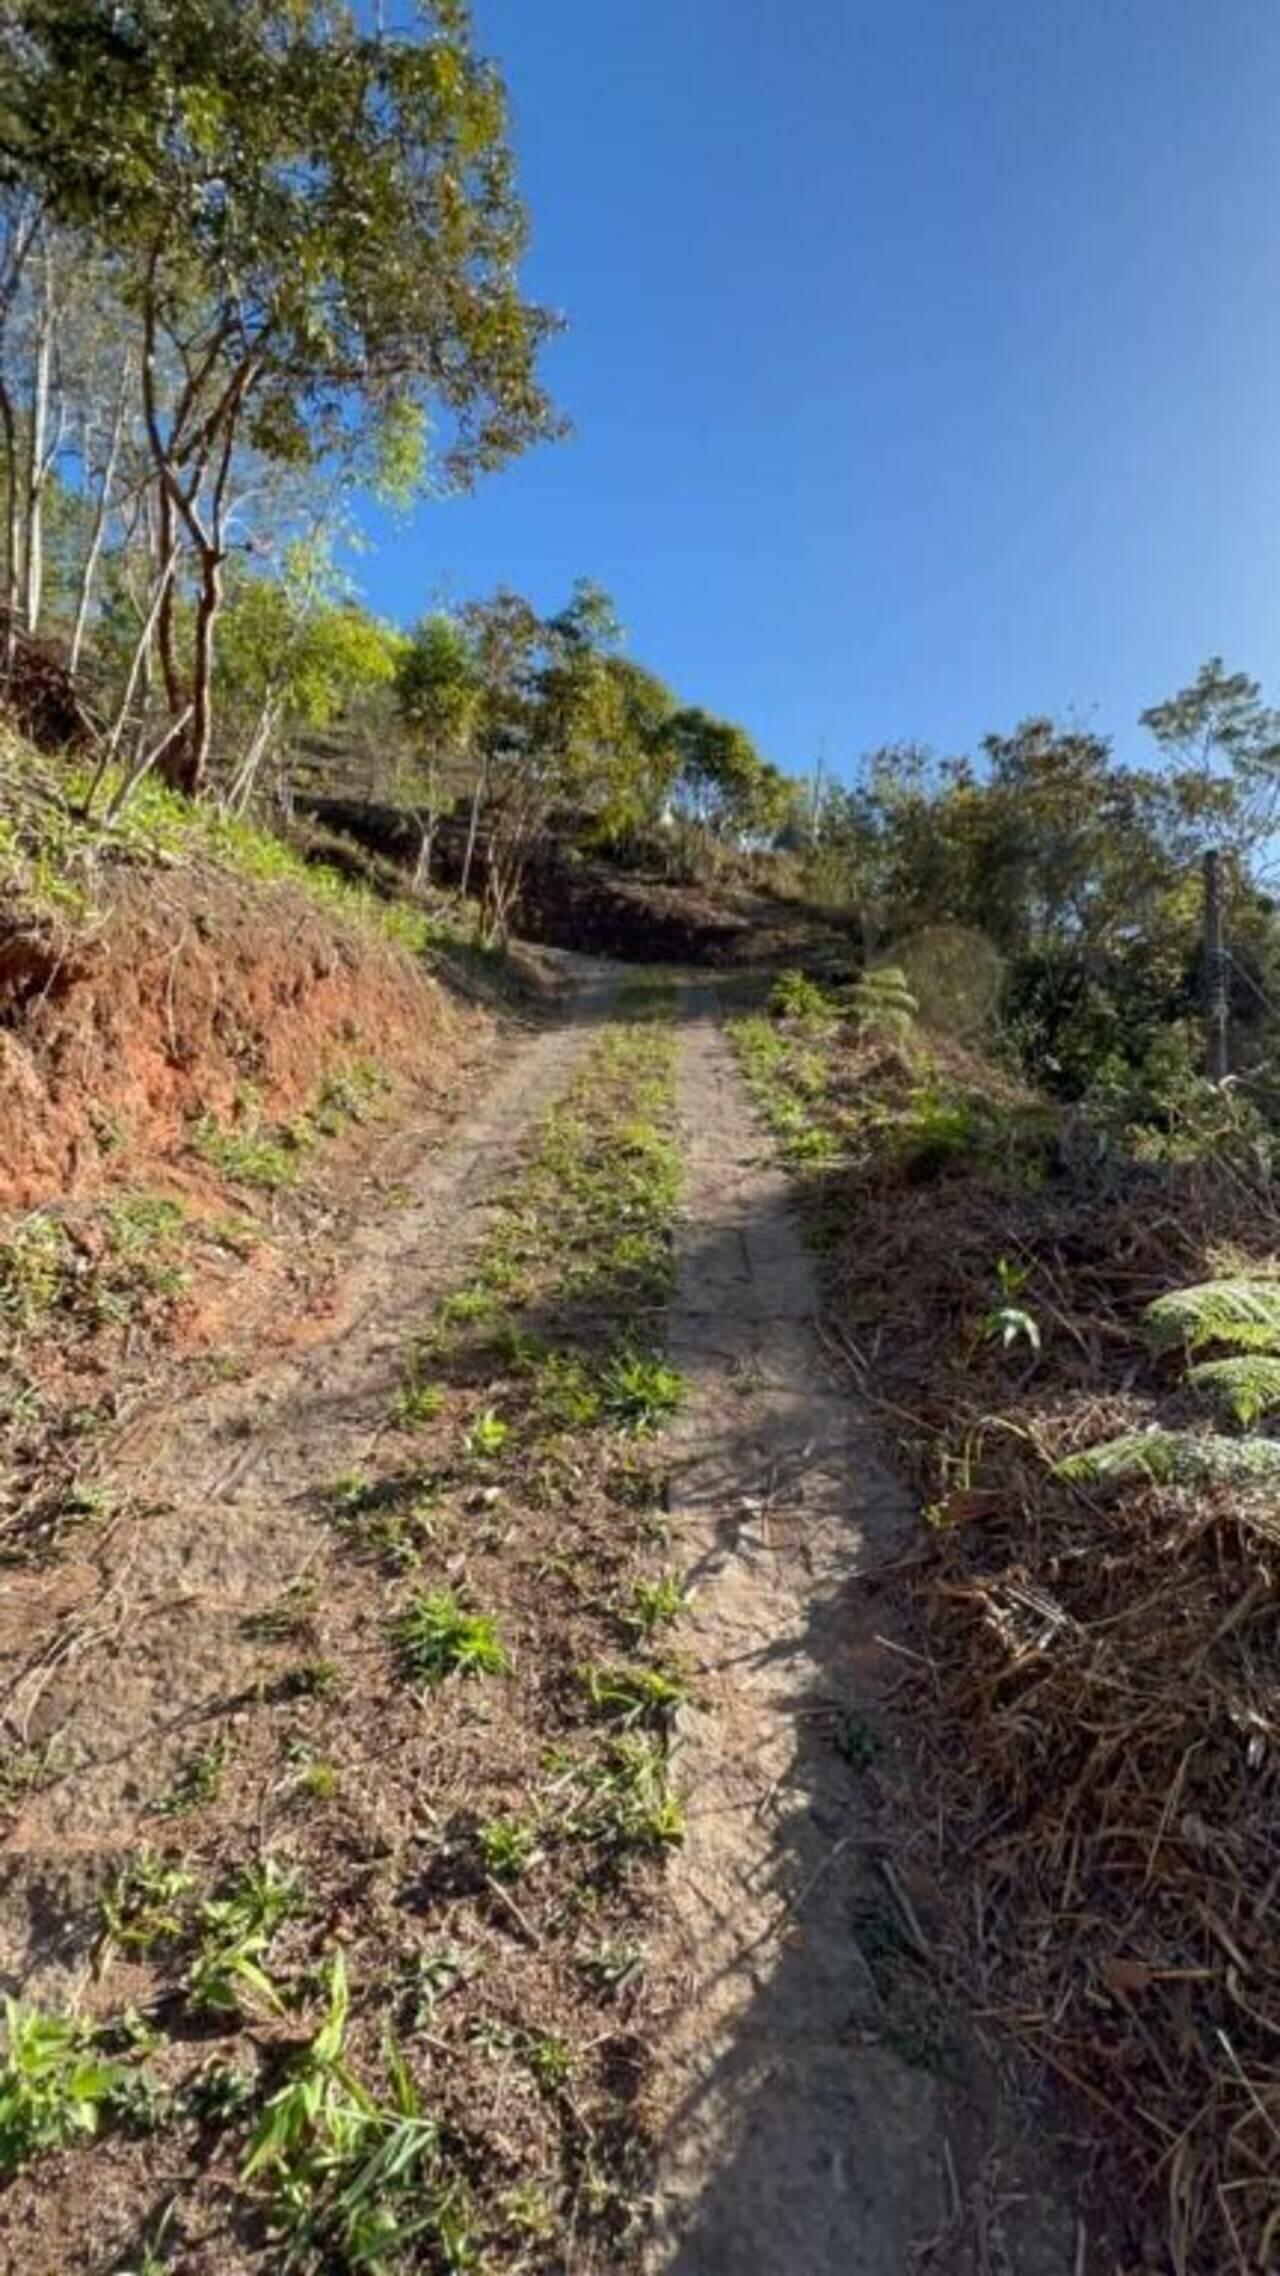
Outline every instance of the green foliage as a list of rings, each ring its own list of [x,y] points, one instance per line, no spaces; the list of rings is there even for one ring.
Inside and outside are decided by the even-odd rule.
[[[9,1239],[0,1245],[0,1318],[20,1328],[31,1328],[57,1304],[74,1269],[75,1251],[64,1225],[56,1218],[38,1211],[21,1222]]]
[[[450,1589],[420,1593],[394,1622],[392,1631],[407,1675],[416,1684],[432,1688],[453,1675],[468,1677],[507,1674],[509,1659],[490,1615],[466,1611]]]
[[[272,2226],[287,2248],[285,2266],[320,2265],[351,2272],[351,2276],[390,2276],[421,2248],[430,2253],[430,2264],[456,2276],[476,2267],[464,2188],[445,2166],[440,2125],[423,2111],[417,2087],[395,2042],[388,2038],[384,2052],[392,2086],[389,2100],[380,2101],[354,2077],[344,2058],[349,2001],[345,1965],[340,1951],[329,1963],[326,2018],[264,2109],[243,2166],[243,2178],[265,2183]]]
[[[395,1413],[397,1421],[411,1428],[424,1425],[438,1418],[444,1407],[444,1391],[438,1384],[410,1380],[402,1386],[395,1403]]]
[[[212,1746],[192,1753],[180,1765],[171,1786],[151,1805],[152,1815],[167,1817],[181,1815],[216,1799],[220,1792],[229,1750],[227,1742],[219,1741]]]
[[[1225,1485],[1240,1488],[1263,1485],[1280,1478],[1280,1442],[1263,1439],[1226,1439],[1158,1429],[1122,1436],[1061,1459],[1054,1467],[1054,1475],[1068,1483],[1110,1491],[1131,1484],[1175,1485],[1195,1488]]]
[[[1166,1293],[1148,1306],[1143,1317],[1144,1334],[1151,1350],[1157,1354],[1178,1350],[1190,1353],[1218,1343],[1256,1352],[1280,1351],[1280,1280],[1266,1281],[1232,1277]]]
[[[529,1870],[539,1856],[539,1829],[533,1821],[504,1815],[488,1821],[478,1829],[479,1845],[486,1871],[499,1881],[516,1880]]]
[[[183,1932],[186,1916],[186,1900],[195,1886],[194,1876],[177,1860],[159,1854],[144,1846],[137,1855],[118,1868],[100,1902],[104,1933],[119,1948],[146,1953],[157,1944],[175,1939]]]
[[[465,1449],[473,1459],[482,1462],[493,1460],[504,1450],[510,1436],[510,1424],[492,1408],[485,1408],[474,1420],[465,1433]]]
[[[0,2065],[0,2173],[10,2174],[32,2156],[95,2133],[124,2075],[119,2066],[104,2061],[95,2051],[91,2029],[77,2020],[28,2008],[8,1997],[4,2003],[6,2038]]]
[[[892,1141],[903,1173],[911,1182],[926,1182],[978,1148],[983,1131],[976,1104],[939,1080],[916,1085],[904,1112],[895,1119]]]
[[[681,1617],[691,1601],[691,1595],[675,1572],[667,1572],[651,1579],[643,1579],[636,1582],[623,1609],[623,1620],[641,1636],[649,1637],[665,1626],[673,1624]]]
[[[904,973],[898,966],[885,965],[871,968],[859,976],[852,992],[852,1010],[860,1030],[865,1034],[901,1039],[911,1035],[920,1009]]]
[[[252,1117],[244,1125],[226,1130],[207,1114],[199,1119],[193,1131],[193,1145],[203,1160],[233,1184],[276,1190],[296,1182],[301,1166],[301,1150],[286,1132],[276,1133],[262,1128]]]
[[[687,1392],[683,1377],[657,1354],[627,1347],[612,1356],[602,1376],[601,1391],[604,1412],[623,1432],[638,1436],[656,1431],[680,1409]]]
[[[768,1007],[773,1016],[801,1021],[822,1019],[830,1015],[833,1008],[824,989],[801,970],[791,969],[782,972],[769,990]]]
[[[263,1864],[245,1867],[237,1874],[223,1896],[205,1900],[199,1914],[200,1941],[188,1977],[188,1991],[194,2005],[218,2013],[237,2013],[247,1998],[279,2013],[284,2005],[280,1991],[264,1965],[272,1940],[283,1922],[303,1908],[299,1880],[268,1856]]]
[[[676,1669],[660,1666],[620,1665],[584,1668],[581,1672],[583,1687],[592,1706],[611,1719],[628,1726],[644,1723],[665,1724],[688,1696],[686,1682]]]
[[[1261,1353],[1250,1354],[1197,1363],[1188,1370],[1187,1379],[1189,1386],[1208,1395],[1218,1409],[1246,1429],[1280,1408],[1280,1358]]]
[[[515,193],[501,80],[473,50],[466,13],[451,0],[423,0],[413,28],[394,38],[321,0],[247,7],[216,0],[178,8],[141,0],[122,23],[106,0],[19,0],[0,73],[0,171],[98,264],[117,329],[134,349],[134,416],[171,515],[196,564],[195,624],[184,656],[162,622],[175,716],[185,681],[194,724],[169,761],[184,789],[200,789],[208,751],[211,630],[221,605],[220,572],[228,551],[227,482],[242,496],[249,464],[302,474],[320,466],[366,473],[376,489],[404,494],[424,480],[427,421],[438,435],[432,482],[463,487],[559,427],[537,376],[538,353],[556,321],[522,298],[517,279],[526,221]],[[294,701],[316,700],[305,673]]]
[[[582,1798],[567,1820],[567,1831],[623,1852],[663,1848],[680,1843],[684,1835],[686,1818],[679,1798],[671,1791],[666,1754],[661,1739],[638,1731],[625,1731],[610,1742],[602,1757],[582,1775]]]
[[[1009,1259],[1002,1257],[997,1261],[996,1275],[1000,1298],[982,1317],[980,1331],[984,1340],[998,1343],[1007,1351],[1020,1341],[1025,1342],[1035,1354],[1041,1350],[1041,1331],[1035,1317],[1015,1301],[1030,1277],[1031,1267],[1014,1265]]]

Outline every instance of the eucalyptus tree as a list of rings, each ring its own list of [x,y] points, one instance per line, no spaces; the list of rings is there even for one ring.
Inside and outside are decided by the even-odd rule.
[[[249,806],[263,766],[292,728],[327,728],[351,700],[394,681],[405,638],[357,604],[335,576],[323,544],[290,546],[279,575],[242,575],[228,596],[219,651],[218,682],[243,716],[244,737],[222,794],[230,811],[240,814]]]
[[[143,422],[156,476],[156,637],[173,733],[164,771],[189,793],[203,787],[211,742],[214,644],[234,523],[236,455],[243,446],[294,465],[362,451],[381,433],[402,453],[434,423],[437,437],[423,480],[463,487],[559,427],[536,367],[554,319],[522,297],[518,276],[527,222],[513,183],[503,86],[494,68],[475,53],[462,0],[422,0],[412,35],[390,34],[327,0],[136,0],[12,0],[10,35],[0,67],[0,175],[58,222],[83,229],[108,255],[136,345]],[[179,554],[192,559],[195,614],[189,660],[180,655],[175,622]]]
[[[415,883],[427,877],[443,796],[450,777],[467,764],[474,748],[483,695],[478,658],[466,631],[458,619],[439,611],[421,620],[405,641],[398,660],[395,679],[398,708],[411,737],[419,763],[422,797],[415,801],[419,814],[420,844]],[[461,890],[469,886],[480,809],[482,776],[477,769],[472,786],[471,811]]]

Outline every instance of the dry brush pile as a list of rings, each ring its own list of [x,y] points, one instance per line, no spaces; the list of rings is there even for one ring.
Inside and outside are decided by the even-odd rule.
[[[1280,2250],[1280,1885],[1278,1601],[1280,1447],[1264,1419],[1280,1306],[1271,1177],[1255,1146],[1225,1142],[1207,1159],[1147,1159],[1057,1115],[984,1062],[914,1036],[908,1017],[857,1020],[802,1002],[782,1022],[747,1022],[740,1043],[763,1104],[808,1183],[818,1232],[829,1255],[832,1327],[919,1487],[929,1528],[908,1577],[925,1661],[914,1695],[924,1774],[937,1782],[941,1870],[965,1907],[954,1950],[983,2011],[1013,2031],[1095,2113],[1100,2186],[1121,2210],[1118,2268],[1213,2276],[1275,2267]],[[1208,1297],[1170,1304],[1170,1292],[1222,1282],[1246,1325]]]

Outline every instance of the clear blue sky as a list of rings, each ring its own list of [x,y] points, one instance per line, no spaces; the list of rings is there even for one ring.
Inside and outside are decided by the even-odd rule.
[[[647,0],[475,0],[478,41],[506,70],[535,242],[527,282],[570,321],[546,368],[577,433],[397,530],[380,522],[360,575],[374,606],[408,619],[440,588],[460,598],[508,581],[550,607],[585,573],[614,593],[632,652],[691,700],[742,720],[776,763],[806,770],[822,743],[835,772],[880,741],[911,736],[953,751],[1033,710],[1076,711],[1138,749],[1137,710],[1186,681],[1210,650],[1259,675],[1280,700],[1280,7],[1275,0]]]

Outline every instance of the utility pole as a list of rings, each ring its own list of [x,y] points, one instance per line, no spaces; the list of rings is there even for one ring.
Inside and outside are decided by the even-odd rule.
[[[1228,967],[1224,935],[1221,877],[1218,851],[1209,849],[1204,855],[1204,987],[1206,1050],[1206,1072],[1211,1082],[1222,1083],[1229,1074],[1229,1022]]]

